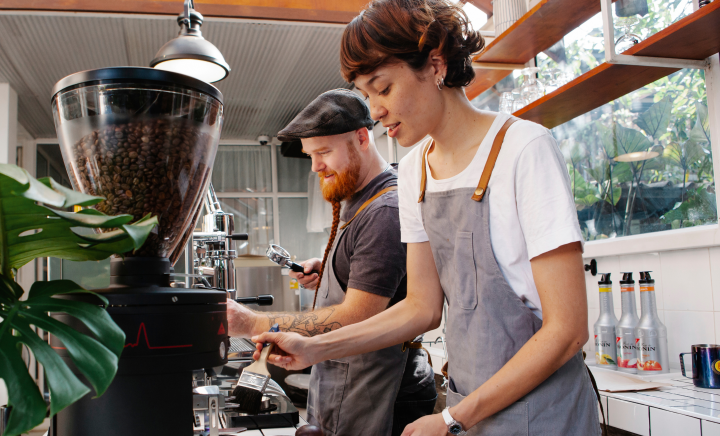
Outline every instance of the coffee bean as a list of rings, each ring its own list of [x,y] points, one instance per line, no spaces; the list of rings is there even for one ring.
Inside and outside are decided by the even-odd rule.
[[[94,207],[100,212],[111,215],[120,214],[132,214],[135,221],[149,214],[157,216],[160,222],[157,232],[150,235],[145,245],[134,253],[125,253],[126,256],[169,256],[168,250],[182,235],[188,216],[197,214],[189,202],[198,196],[198,190],[204,186],[210,172],[208,164],[214,150],[209,149],[214,139],[186,121],[145,120],[122,124],[110,125],[76,140],[71,150],[73,154],[69,161],[73,163],[72,173],[80,185],[81,191],[106,198]],[[194,183],[179,183],[178,180],[189,180]]]

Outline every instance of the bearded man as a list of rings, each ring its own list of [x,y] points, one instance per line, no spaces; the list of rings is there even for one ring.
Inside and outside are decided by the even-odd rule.
[[[277,135],[283,141],[301,140],[304,152],[312,158],[312,171],[319,173],[323,197],[333,205],[332,229],[323,259],[312,259],[302,262],[304,273],[289,273],[307,289],[316,289],[312,312],[280,313],[255,312],[228,299],[228,316],[230,335],[248,337],[267,331],[276,322],[282,330],[310,336],[321,334],[368,319],[406,297],[406,249],[400,238],[396,167],[387,163],[378,152],[371,131],[374,124],[368,108],[358,95],[344,88],[322,93]],[[406,425],[425,415],[432,413],[437,396],[433,372],[426,353],[420,346],[421,337],[412,341],[370,353],[319,363],[312,368],[307,408],[308,422],[322,428],[326,436],[381,436],[400,435]]]

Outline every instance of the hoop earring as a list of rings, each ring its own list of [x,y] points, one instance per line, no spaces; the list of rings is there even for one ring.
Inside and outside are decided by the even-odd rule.
[[[444,84],[444,77],[441,77],[437,82],[437,86],[438,90],[442,91]]]

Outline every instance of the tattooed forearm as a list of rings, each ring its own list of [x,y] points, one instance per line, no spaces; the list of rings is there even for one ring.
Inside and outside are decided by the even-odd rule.
[[[305,336],[313,336],[329,332],[343,326],[340,322],[330,320],[336,309],[334,306],[330,306],[310,312],[302,313],[269,313],[265,314],[267,317],[270,325],[278,323],[281,331],[295,332]]]

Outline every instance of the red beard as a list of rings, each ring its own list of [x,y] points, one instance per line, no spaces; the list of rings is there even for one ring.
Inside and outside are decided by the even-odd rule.
[[[360,156],[358,151],[352,142],[348,142],[347,146],[349,151],[350,161],[348,168],[342,172],[326,171],[322,171],[318,173],[320,178],[320,185],[323,196],[327,201],[333,203],[342,201],[352,196],[355,192],[360,173]],[[330,175],[335,175],[334,180],[330,182],[325,181],[325,177]]]

